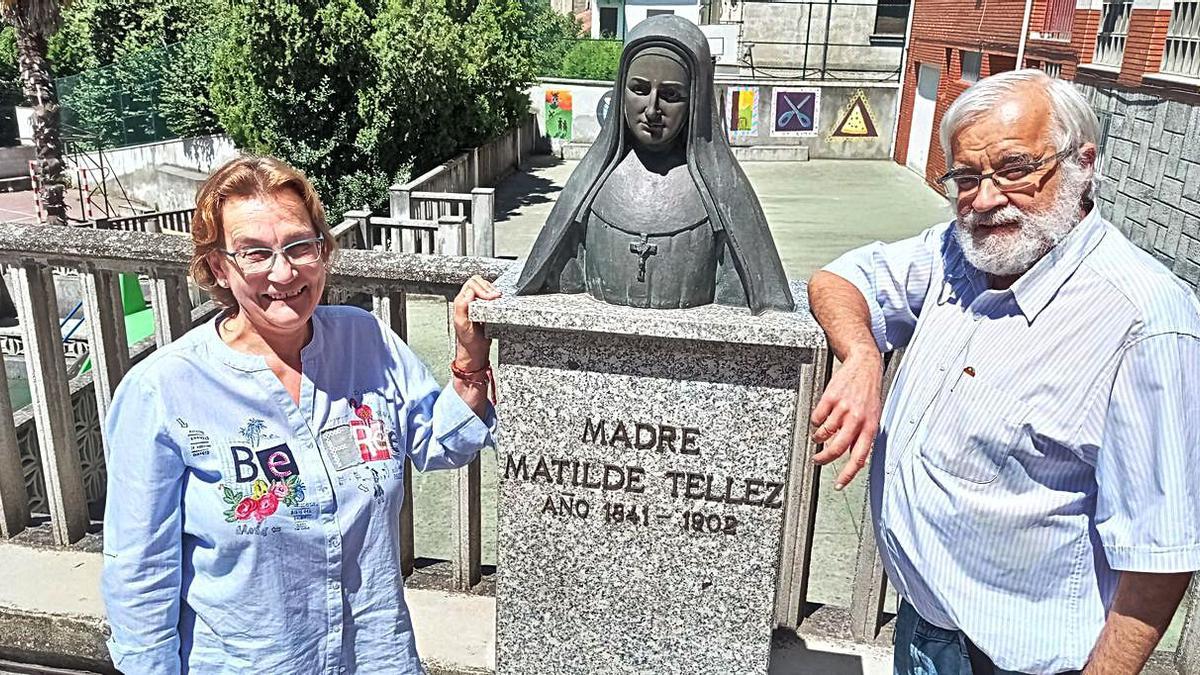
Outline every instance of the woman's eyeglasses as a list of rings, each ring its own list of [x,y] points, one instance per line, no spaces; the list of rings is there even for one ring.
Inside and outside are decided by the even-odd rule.
[[[249,247],[233,251],[221,250],[232,259],[242,272],[249,274],[260,273],[273,269],[277,255],[283,254],[292,266],[308,265],[318,261],[321,257],[323,242],[323,235],[312,238],[296,241],[277,249],[265,247]]]

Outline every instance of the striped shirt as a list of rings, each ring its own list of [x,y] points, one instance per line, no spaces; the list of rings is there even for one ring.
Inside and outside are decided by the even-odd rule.
[[[882,558],[891,582],[929,623],[962,631],[1002,669],[1035,674],[1083,668],[1103,626],[1120,570],[1167,573],[1200,570],[1200,491],[1192,489],[1200,450],[1200,303],[1192,291],[1094,211],[1008,290],[989,290],[986,276],[966,262],[949,222],[893,245],[877,243],[852,251],[825,268],[859,287],[870,309],[874,336],[881,351],[907,350],[885,406],[870,473],[871,506]]]

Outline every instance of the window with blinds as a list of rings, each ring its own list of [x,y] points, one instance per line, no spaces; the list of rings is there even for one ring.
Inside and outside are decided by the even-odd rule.
[[[1046,13],[1042,22],[1041,28],[1036,37],[1047,40],[1070,41],[1076,3],[1075,0],[1047,0]]]

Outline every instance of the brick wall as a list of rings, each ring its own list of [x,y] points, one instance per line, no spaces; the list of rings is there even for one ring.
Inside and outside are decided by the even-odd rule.
[[[984,53],[980,77],[1016,68],[1015,59],[1024,9],[1024,0],[980,0],[970,3],[959,0],[922,0],[913,4],[913,22],[893,158],[903,165],[907,157],[919,64],[931,65],[941,71],[934,122],[925,177],[931,185],[946,170],[944,154],[937,134],[941,119],[948,107],[971,84],[962,80],[961,51],[978,51]],[[1076,57],[1069,43],[1031,39],[1027,45],[1027,60],[1031,62],[1055,62],[1073,70]],[[1032,27],[1041,26],[1047,7],[1046,0],[1035,0],[1030,21]]]
[[[1158,72],[1162,61],[1167,32],[1171,17],[1171,11],[1140,9],[1134,8],[1131,14],[1128,35],[1118,82],[1127,86],[1136,86],[1141,84],[1143,74]]]
[[[1149,94],[1085,85],[1084,90],[1093,106],[1107,122],[1102,173],[1104,178],[1099,195],[1102,212],[1135,243],[1149,252],[1196,289],[1200,291],[1200,105],[1164,99]]]
[[[1101,17],[1101,10],[1077,10],[1073,21],[1071,40],[1069,48],[1077,57],[1078,64],[1092,63]],[[1075,78],[1077,70],[1076,63],[1068,63],[1063,66],[1061,77],[1070,80]]]

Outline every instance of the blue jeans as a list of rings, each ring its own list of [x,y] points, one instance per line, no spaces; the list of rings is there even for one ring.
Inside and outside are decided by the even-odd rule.
[[[945,629],[926,622],[907,601],[902,600],[899,608],[895,626],[894,675],[1021,675],[1012,671],[1005,671],[995,667],[987,656],[978,650],[961,631]]]
[[[945,629],[926,622],[907,601],[902,600],[896,617],[894,651],[894,675],[974,675],[966,644],[966,637],[961,631]]]

